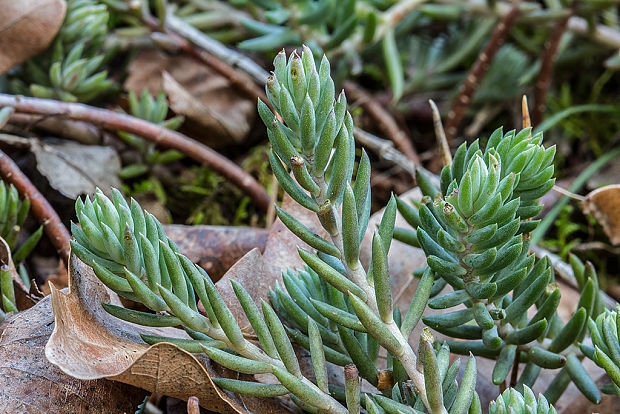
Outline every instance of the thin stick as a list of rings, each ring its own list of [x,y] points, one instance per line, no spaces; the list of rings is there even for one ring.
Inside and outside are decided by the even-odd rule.
[[[432,99],[429,99],[429,103],[431,107],[433,116],[433,121],[436,138],[439,144],[443,165],[452,165],[452,157],[450,147],[448,143],[441,119],[440,113],[435,103]]]
[[[552,189],[559,193],[575,200],[582,202],[587,198],[585,197],[580,195],[572,192],[557,185],[554,185]]]
[[[398,125],[392,115],[367,92],[360,86],[350,81],[344,81],[344,87],[345,91],[350,98],[355,101],[376,121],[379,128],[386,137],[394,142],[395,146],[413,162],[420,165],[420,159],[411,141],[411,139]]]
[[[540,125],[544,115],[546,104],[546,97],[550,84],[554,61],[558,51],[560,41],[567,28],[569,18],[567,17],[556,22],[552,32],[546,44],[545,50],[540,69],[535,85],[535,104],[532,116],[532,122],[536,125]]]
[[[451,144],[458,130],[460,124],[475,92],[480,82],[487,71],[495,55],[503,44],[508,33],[515,21],[519,12],[519,7],[520,1],[515,1],[510,12],[503,17],[495,28],[489,41],[477,60],[468,73],[466,79],[461,87],[448,116],[446,128],[447,138],[448,143]]]
[[[380,158],[384,159],[393,163],[407,172],[415,179],[415,173],[417,168],[421,168],[420,166],[415,164],[402,153],[394,148],[393,142],[375,136],[360,128],[354,127],[354,135],[357,141],[362,145],[372,150],[378,154]]]
[[[48,237],[57,250],[61,259],[68,263],[70,248],[70,235],[67,229],[54,209],[50,204],[7,154],[0,150],[0,174],[5,181],[14,185],[21,196],[30,200],[32,213],[43,227]]]
[[[250,195],[259,208],[266,211],[271,203],[270,197],[264,188],[251,176],[230,160],[208,147],[180,133],[128,115],[115,112],[82,104],[61,102],[52,100],[0,94],[0,107],[13,106],[17,112],[44,115],[53,115],[68,119],[88,122],[109,130],[116,131],[120,130],[137,135],[164,147],[176,149],[198,162],[207,166],[226,178]]]

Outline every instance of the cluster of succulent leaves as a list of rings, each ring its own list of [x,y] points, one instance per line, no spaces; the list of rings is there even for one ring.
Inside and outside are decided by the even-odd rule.
[[[598,317],[604,343],[594,339],[596,350],[583,346],[588,318],[596,318],[603,310],[593,266],[572,260],[583,293],[572,318],[564,325],[557,313],[560,294],[548,259],[537,260],[529,252],[527,235],[538,223],[531,219],[540,212],[539,198],[553,187],[553,148],[544,148],[540,134],[495,131],[482,151],[478,142],[458,148],[451,165],[443,169],[438,187],[430,177],[417,176],[425,198],[414,208],[404,201],[392,197],[372,238],[372,258],[367,269],[360,262],[360,243],[366,233],[370,212],[370,161],[363,151],[355,173],[354,125],[343,92],[335,99],[329,63],[325,57],[317,66],[309,47],[300,55],[279,53],[265,91],[278,116],[259,100],[259,114],[267,126],[271,145],[270,160],[273,172],[288,196],[317,215],[326,236],[318,235],[280,207],[276,211],[285,226],[315,250],[297,249],[306,267],[282,272],[284,287],[276,285],[258,307],[243,286],[232,280],[234,291],[259,342],[246,340],[235,318],[206,272],[191,262],[166,235],[160,223],[133,200],[128,203],[116,189],[109,198],[99,191],[93,199],[77,200],[76,211],[80,226],[73,224],[73,252],[92,268],[101,281],[121,296],[142,303],[156,314],[103,304],[108,313],[125,320],[149,326],[183,326],[192,339],[142,336],[147,343],[171,342],[191,352],[203,352],[220,365],[244,374],[274,374],[279,383],[273,384],[222,378],[213,380],[222,388],[235,392],[265,397],[287,394],[305,411],[338,413],[357,412],[360,406],[373,413],[449,413],[482,412],[476,391],[476,358],[470,355],[460,385],[456,380],[462,360],[449,361],[451,352],[497,359],[492,378],[496,384],[504,383],[515,361],[527,364],[516,385],[491,404],[492,412],[555,412],[551,406],[572,380],[589,399],[598,402],[601,394],[580,363],[583,356],[590,356],[615,377],[617,333],[614,317]],[[393,302],[387,256],[393,237],[423,248],[429,264],[418,272],[422,278],[404,316]],[[563,368],[538,402],[530,390],[542,368]],[[423,329],[417,351],[409,343],[409,336],[420,320],[432,329],[459,340],[439,343],[428,328]],[[292,342],[309,349],[313,365],[312,381],[301,369]],[[326,361],[345,366],[345,388],[329,384]],[[443,310],[461,305],[460,309],[434,316],[421,317],[426,305]],[[416,230],[394,228],[397,209]],[[360,377],[376,387],[377,393],[360,393]],[[380,348],[387,350],[387,367],[377,364]],[[603,329],[613,318],[615,343]],[[537,310],[531,318],[526,311],[534,305]],[[198,311],[197,299],[204,305],[204,314]],[[449,283],[453,291],[439,295]]]
[[[43,98],[49,98],[72,102],[89,102],[107,91],[112,85],[112,81],[108,79],[106,70],[100,70],[107,57],[101,50],[108,31],[109,13],[105,3],[93,0],[68,0],[65,18],[52,44],[45,53],[27,61],[22,67],[18,77],[11,80],[11,87],[15,93]]]
[[[22,200],[19,197],[18,191],[12,184],[7,186],[5,182],[0,179],[0,236],[6,243],[9,249],[9,253],[14,264],[18,265],[19,275],[26,287],[30,287],[30,280],[22,261],[30,254],[41,238],[43,229],[41,225],[34,233],[20,243],[17,249],[18,235],[28,215],[30,208],[30,202],[27,198]],[[0,309],[0,322],[4,320],[6,313],[18,311],[15,299],[15,294],[11,270],[8,263],[1,263],[0,268],[0,291],[2,302],[2,309]]]
[[[506,389],[496,400],[491,402],[489,408],[489,414],[503,414],[507,413],[522,414],[555,414],[556,410],[546,399],[543,395],[540,395],[538,401],[531,389],[527,386],[523,386],[524,390],[522,394],[513,388]]]
[[[124,167],[119,174],[122,179],[133,179],[144,175],[148,173],[153,165],[158,164],[168,164],[184,157],[178,150],[167,150],[163,152],[158,150],[155,143],[144,139],[133,134],[122,131],[118,131],[118,136],[131,146],[137,149],[141,157],[141,161]],[[177,116],[167,119],[168,109],[168,102],[165,93],[161,91],[155,98],[145,89],[139,97],[132,91],[129,92],[128,97],[129,113],[133,116],[150,122],[168,129],[175,130],[180,127],[184,119],[182,116]]]

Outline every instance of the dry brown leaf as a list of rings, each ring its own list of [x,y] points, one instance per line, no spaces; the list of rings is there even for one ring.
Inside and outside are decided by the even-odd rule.
[[[75,199],[81,195],[94,193],[97,186],[105,192],[112,188],[118,188],[122,185],[118,176],[121,166],[120,159],[117,153],[113,148],[106,146],[85,145],[65,140],[50,140],[42,141],[30,139],[31,152],[35,155],[39,172],[47,178],[51,186],[69,199]]]
[[[239,398],[218,389],[211,380],[212,376],[224,376],[227,372],[214,366],[205,358],[193,355],[173,345],[164,343],[149,346],[141,340],[140,333],[181,338],[189,338],[183,330],[172,328],[149,328],[125,322],[110,315],[101,307],[100,302],[118,303],[118,298],[112,295],[94,275],[91,269],[72,254],[69,271],[69,293],[52,288],[51,299],[54,312],[55,327],[46,346],[45,353],[48,360],[73,377],[85,380],[107,378],[143,388],[153,392],[186,400],[192,396],[197,396],[205,408],[222,413],[246,413],[245,406],[252,406],[256,412],[279,412],[279,404],[272,400],[264,401],[250,397]]]
[[[192,262],[197,264],[207,271],[210,277],[215,281],[219,280],[227,270],[252,249],[256,248],[264,250],[269,230],[259,228],[232,226],[219,226],[199,225],[195,226],[175,225],[164,225],[167,236],[177,244],[181,252],[189,258]]]
[[[0,0],[0,75],[12,67],[21,63],[42,51],[47,47],[54,37],[61,25],[65,15],[66,5],[65,0]]]
[[[64,373],[45,358],[44,347],[53,328],[54,317],[52,312],[51,297],[47,296],[31,308],[11,317],[5,322],[0,338],[0,413],[30,413],[34,414],[65,413],[85,414],[133,412],[144,397],[145,391],[128,385],[103,379],[88,381],[78,380]]]
[[[188,119],[184,125],[200,141],[214,148],[219,148],[243,141],[249,132],[255,116],[255,102],[241,95],[231,87],[229,81],[188,55],[169,56],[162,52],[152,50],[141,53],[130,65],[128,78],[124,86],[127,90],[139,94],[145,89],[149,90],[153,95],[165,89],[169,99],[171,109]],[[205,127],[209,133],[205,135]]]
[[[590,192],[582,203],[582,208],[585,213],[592,214],[601,225],[613,245],[620,245],[620,184],[606,186]]]

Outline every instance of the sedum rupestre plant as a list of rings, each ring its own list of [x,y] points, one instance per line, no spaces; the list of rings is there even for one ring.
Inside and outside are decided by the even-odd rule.
[[[220,387],[234,392],[266,397],[288,394],[301,408],[309,412],[356,413],[363,406],[368,413],[476,413],[483,412],[475,388],[477,371],[475,355],[496,360],[492,381],[502,385],[512,369],[525,362],[526,366],[515,385],[490,405],[491,412],[556,412],[549,404],[555,402],[571,380],[593,401],[600,401],[600,393],[579,362],[585,355],[596,356],[581,344],[587,332],[586,320],[602,312],[595,270],[574,260],[575,273],[580,273],[582,293],[575,315],[564,325],[556,313],[561,291],[553,282],[553,269],[547,259],[537,260],[529,253],[528,234],[538,222],[530,219],[540,212],[538,199],[553,187],[553,148],[542,147],[542,135],[531,136],[529,129],[505,134],[497,129],[482,151],[478,142],[460,147],[436,185],[430,177],[417,176],[425,197],[414,207],[392,196],[372,239],[372,259],[366,268],[360,262],[360,244],[367,231],[370,212],[370,160],[363,150],[356,169],[354,127],[343,92],[336,98],[328,60],[324,57],[317,66],[311,51],[305,47],[300,57],[295,51],[288,59],[283,51],[276,57],[266,90],[275,115],[263,101],[258,103],[259,114],[266,125],[271,146],[270,165],[282,188],[300,205],[316,213],[325,235],[317,235],[284,209],[276,208],[280,220],[313,250],[297,249],[306,267],[283,270],[283,286],[276,285],[258,307],[241,285],[233,281],[233,289],[258,340],[248,341],[206,272],[191,262],[166,235],[161,224],[133,200],[129,203],[114,189],[111,199],[100,192],[75,204],[79,225],[72,224],[74,254],[93,268],[100,280],[121,296],[141,303],[156,313],[141,312],[103,303],[104,308],[115,317],[148,326],[182,326],[193,340],[143,336],[146,343],[171,342],[191,352],[203,352],[220,365],[244,374],[273,374],[279,382],[270,384],[232,379],[213,379]],[[394,306],[387,257],[393,237],[423,248],[429,265],[417,272],[421,278],[408,310]],[[538,402],[530,390],[542,368],[563,368]],[[313,373],[303,372],[293,348],[293,341],[311,352]],[[326,362],[344,366],[344,389],[329,383]],[[410,335],[421,319],[429,327],[422,330],[416,350],[410,343]],[[460,358],[450,364],[450,352],[469,355],[459,386]],[[417,231],[394,227],[397,209]],[[421,317],[426,305],[438,309],[460,308],[440,315]],[[460,340],[436,342],[430,329]],[[360,378],[367,380],[377,391],[361,393]],[[382,347],[387,354],[387,364],[378,362]],[[204,306],[204,314],[198,311],[197,300]],[[452,290],[440,295],[448,284]]]
[[[531,131],[528,127],[517,133],[513,131],[504,134],[500,128],[493,133],[482,151],[477,140],[468,147],[465,143],[456,151],[452,164],[443,167],[438,188],[419,171],[417,180],[424,195],[416,210],[403,200],[398,200],[399,210],[416,231],[397,229],[396,238],[422,248],[427,255],[428,266],[438,277],[433,286],[429,308],[447,309],[459,306],[458,310],[422,318],[424,323],[436,331],[465,341],[447,341],[454,353],[472,353],[497,360],[491,380],[497,385],[504,383],[513,368],[523,361],[526,365],[516,385],[520,390],[525,385],[532,387],[542,368],[563,368],[544,394],[550,402],[555,403],[572,379],[586,397],[597,404],[600,400],[600,392],[581,364],[583,355],[578,346],[587,332],[586,320],[601,312],[597,277],[591,265],[585,274],[582,270],[581,298],[571,319],[565,325],[556,312],[560,299],[560,290],[554,283],[553,269],[547,258],[537,260],[529,251],[528,233],[536,227],[538,220],[532,220],[540,211],[539,198],[551,189],[554,183],[552,163],[555,149],[542,147],[542,133],[531,136]],[[452,291],[436,296],[447,285],[451,285]],[[528,309],[535,305],[537,312],[528,314]]]

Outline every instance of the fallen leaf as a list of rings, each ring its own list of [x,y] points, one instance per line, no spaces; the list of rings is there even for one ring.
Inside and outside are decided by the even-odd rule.
[[[51,287],[51,300],[54,313],[55,327],[45,348],[45,354],[49,361],[71,376],[84,380],[107,378],[143,388],[149,391],[186,400],[192,396],[197,396],[204,407],[219,413],[246,413],[246,407],[252,406],[256,412],[278,412],[279,406],[276,400],[263,401],[252,397],[240,398],[217,388],[211,380],[212,376],[218,377],[227,375],[227,371],[214,365],[201,355],[193,355],[171,344],[163,343],[150,346],[141,341],[140,333],[181,338],[189,338],[184,331],[174,328],[155,328],[145,327],[126,322],[109,315],[101,306],[101,302],[118,304],[118,298],[106,289],[88,266],[72,255],[69,270],[69,292],[64,292]]]
[[[10,68],[23,62],[47,48],[59,29],[65,16],[66,4],[64,0],[22,0],[18,1],[8,0],[0,0],[0,75],[4,73]]]
[[[30,413],[34,414],[59,413],[91,414],[96,413],[133,413],[146,394],[143,390],[117,382],[101,379],[90,381],[78,380],[66,374],[46,359],[44,349],[46,343],[54,327],[54,317],[52,312],[51,297],[47,296],[29,309],[8,318],[0,336],[0,413]]]
[[[159,51],[151,50],[140,53],[129,66],[129,76],[123,87],[127,90],[139,94],[146,88],[152,94],[156,94],[163,90],[168,94],[171,109],[187,118],[183,128],[189,130],[196,139],[214,148],[220,148],[243,141],[249,132],[255,117],[255,102],[248,99],[232,88],[229,81],[193,58],[183,54],[171,56]]]
[[[593,191],[587,195],[582,203],[582,208],[585,213],[592,214],[601,225],[613,245],[620,245],[620,183],[603,187]]]
[[[84,145],[69,141],[59,140],[42,140],[30,139],[31,150],[36,158],[38,171],[47,178],[51,186],[69,199],[74,199],[84,194],[93,194],[98,186],[105,192],[112,188],[119,188],[121,184],[118,174],[121,167],[120,158],[114,149],[108,146]]]
[[[264,251],[269,231],[261,228],[233,226],[220,226],[198,225],[194,226],[178,225],[164,225],[167,236],[177,244],[181,252],[189,258],[192,262],[197,264],[207,271],[211,278],[215,281],[219,280],[224,274],[229,269],[250,250],[257,248]]]

